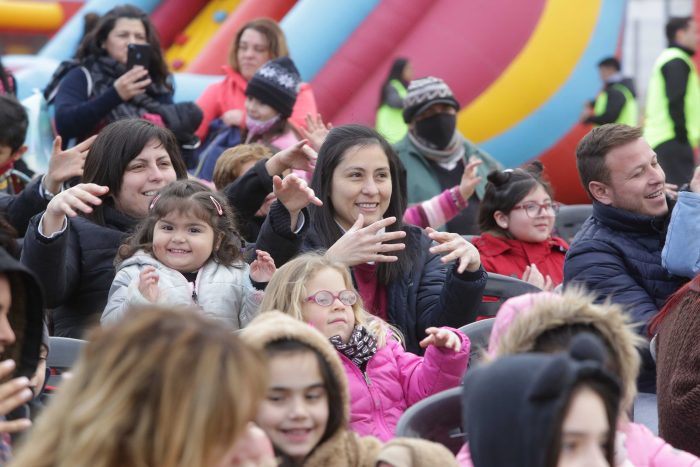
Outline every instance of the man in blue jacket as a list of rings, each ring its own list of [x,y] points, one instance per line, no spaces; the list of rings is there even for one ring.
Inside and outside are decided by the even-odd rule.
[[[605,124],[590,131],[580,142],[576,151],[578,171],[582,182],[592,200],[593,214],[583,225],[573,241],[564,265],[564,284],[578,283],[597,293],[601,299],[608,299],[625,306],[637,325],[639,333],[646,337],[649,322],[663,305],[667,297],[683,284],[684,279],[669,273],[661,264],[661,256],[670,209],[665,189],[665,174],[658,162],[656,154],[642,136],[641,129],[622,124]],[[654,364],[648,351],[642,351],[643,367],[639,383],[640,391],[655,392]]]

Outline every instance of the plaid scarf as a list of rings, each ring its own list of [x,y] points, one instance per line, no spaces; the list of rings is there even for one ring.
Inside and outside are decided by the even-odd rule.
[[[346,345],[339,335],[332,336],[329,340],[339,352],[344,355],[363,371],[365,370],[368,361],[373,357],[377,350],[377,340],[364,326],[356,325]]]

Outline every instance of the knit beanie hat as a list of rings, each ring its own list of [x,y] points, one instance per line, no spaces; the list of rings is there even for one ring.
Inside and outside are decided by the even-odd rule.
[[[603,343],[591,333],[581,333],[573,339],[568,353],[550,354],[528,353],[499,357],[493,363],[470,370],[465,377],[463,393],[463,422],[474,466],[507,467],[515,465],[523,467],[538,467],[546,464],[546,457],[559,429],[563,414],[578,384],[585,381],[595,381],[607,386],[619,401],[620,390],[616,379],[602,368],[604,354]]]
[[[408,124],[414,117],[433,105],[439,103],[447,104],[453,106],[457,112],[460,108],[460,104],[455,98],[449,86],[442,80],[435,77],[430,76],[419,79],[410,82],[404,102],[403,119]]]
[[[282,57],[269,61],[257,70],[254,75],[248,83],[245,92],[246,96],[253,97],[270,106],[280,113],[283,118],[289,118],[296,101],[301,80],[300,75],[295,65],[291,59],[287,57]]]

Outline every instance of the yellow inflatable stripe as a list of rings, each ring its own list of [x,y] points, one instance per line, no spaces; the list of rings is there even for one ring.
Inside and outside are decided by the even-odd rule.
[[[219,11],[226,11],[229,15],[238,5],[241,0],[211,0],[203,9],[191,23],[187,27],[183,33],[189,38],[183,45],[173,44],[166,52],[166,60],[170,66],[176,60],[181,60],[185,63],[181,69],[185,68],[187,64],[197,56],[203,47],[207,45],[209,41],[215,34],[222,23],[217,23],[214,19],[215,13]]]
[[[53,31],[60,27],[64,19],[64,13],[62,8],[58,3],[19,1],[0,1],[0,28],[25,29],[36,31]]]
[[[548,0],[539,21],[528,42],[521,52],[492,84],[466,108],[459,113],[457,125],[461,132],[476,143],[482,142],[502,133],[525,118],[550,98],[566,82],[584,51],[593,33],[597,20],[602,0],[573,1],[569,0]]]

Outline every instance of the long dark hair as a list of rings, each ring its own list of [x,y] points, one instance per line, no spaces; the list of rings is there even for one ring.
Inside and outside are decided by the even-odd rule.
[[[118,195],[121,189],[124,173],[129,163],[138,156],[148,143],[153,140],[159,141],[169,155],[172,164],[178,179],[187,178],[187,170],[180,154],[179,145],[174,134],[169,130],[158,126],[143,119],[123,119],[112,123],[102,129],[93,143],[85,160],[82,182],[87,183],[93,183],[109,187],[110,191],[107,196]],[[100,225],[105,225],[103,205],[93,206],[93,212],[84,216]]]
[[[407,205],[405,174],[402,164],[390,144],[374,130],[362,125],[350,124],[333,128],[329,133],[319,151],[317,162],[311,183],[312,188],[323,203],[322,207],[311,206],[311,216],[314,227],[324,248],[329,248],[344,234],[335,219],[335,212],[331,199],[333,173],[351,147],[378,145],[387,156],[392,182],[392,191],[389,204],[384,216],[388,217],[395,216],[397,221],[385,229],[389,231],[404,230],[403,215]],[[391,253],[398,257],[398,261],[391,263],[379,263],[377,270],[377,278],[382,284],[387,284],[399,277],[406,271],[410,270],[412,263],[410,256],[413,245],[408,235],[404,240],[406,249]]]
[[[535,161],[524,169],[495,170],[489,173],[487,177],[488,182],[485,188],[485,193],[479,208],[478,223],[481,231],[494,233],[506,234],[506,230],[501,228],[495,220],[494,215],[498,210],[507,215],[520,201],[540,184],[549,196],[553,197],[552,189],[548,182],[542,178],[544,168],[540,161]]]
[[[149,67],[149,76],[153,83],[166,86],[172,91],[172,85],[170,81],[168,68],[163,56],[158,33],[145,12],[133,5],[122,5],[113,8],[100,18],[95,26],[84,37],[76,54],[76,58],[82,61],[90,57],[98,58],[106,53],[102,47],[108,36],[115,26],[117,20],[124,18],[140,20],[144,26],[147,41],[151,49],[151,59]]]
[[[389,83],[393,80],[399,80],[406,88],[409,84],[404,80],[403,75],[404,70],[409,61],[408,59],[403,57],[398,57],[393,63],[390,69],[389,73],[387,77],[382,84],[380,92],[379,107],[384,103],[387,96]]]
[[[234,266],[241,258],[241,238],[236,228],[233,213],[225,198],[217,192],[214,192],[199,182],[191,180],[179,180],[164,187],[153,201],[147,217],[140,222],[134,234],[125,241],[119,248],[115,262],[117,264],[133,255],[140,250],[153,254],[153,241],[155,225],[162,218],[173,212],[191,214],[207,223],[212,229],[214,233],[214,241],[219,247],[212,250],[212,258],[217,262],[227,266]]]

